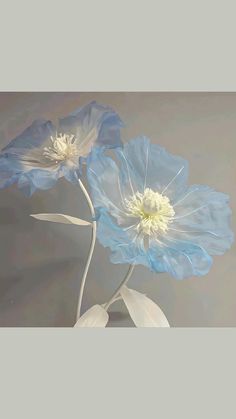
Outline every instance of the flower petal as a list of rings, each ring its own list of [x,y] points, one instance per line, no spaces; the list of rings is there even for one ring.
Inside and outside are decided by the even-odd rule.
[[[54,135],[55,129],[50,121],[41,120],[37,120],[21,134],[11,141],[0,153],[0,188],[6,187],[18,181],[18,186],[30,196],[36,188],[46,189],[54,185],[58,178],[58,167],[50,162],[46,162],[43,153],[44,146],[48,144],[50,140],[50,136]]]
[[[63,214],[53,213],[49,214],[45,213],[40,213],[42,214],[31,214],[30,216],[36,219],[40,220],[53,222],[65,224],[72,224],[76,225],[85,226],[91,225],[91,223],[87,221],[74,217]]]
[[[120,137],[120,128],[124,125],[116,112],[108,106],[104,106],[93,101],[87,105],[78,109],[66,117],[60,120],[60,130],[63,132],[69,132],[77,137],[79,147],[82,152],[82,155],[86,157],[94,145],[105,146],[110,148],[119,147],[122,145]]]
[[[230,248],[234,238],[233,233],[230,228],[231,209],[228,204],[230,198],[225,194],[218,192],[207,186],[197,185],[192,185],[183,196],[180,196],[174,207],[176,213],[172,224],[169,230],[169,236],[176,240],[184,240],[193,242],[202,247],[211,255],[218,255],[223,254],[226,250]]]
[[[111,250],[110,259],[113,263],[118,264],[122,263],[133,264],[142,264],[149,267],[149,260],[146,252],[143,246],[143,242],[138,240],[132,240],[131,236],[123,228],[116,224],[112,217],[111,218],[107,212],[101,212],[98,220],[97,231],[97,237],[101,244],[105,247],[110,247]]]
[[[51,188],[56,184],[58,180],[62,175],[60,171],[60,166],[52,168],[50,170],[46,169],[34,169],[24,173],[24,177],[25,176],[28,178],[29,182],[33,184],[34,187],[39,189],[46,190]]]
[[[3,154],[7,153],[12,154],[17,153],[17,150],[20,151],[20,149],[29,150],[27,151],[37,149],[43,145],[47,140],[51,136],[55,134],[55,128],[51,122],[46,120],[36,120],[18,136],[9,143],[6,147],[1,150]]]
[[[118,219],[122,218],[125,214],[124,213],[124,208],[122,204],[123,199],[120,187],[119,171],[118,167],[112,158],[104,154],[103,150],[98,148],[94,148],[91,153],[87,161],[87,176],[90,184],[93,201],[95,207],[108,210],[110,213]]]
[[[120,293],[125,303],[131,317],[137,327],[170,327],[168,321],[159,306],[150,299],[143,294],[135,290],[127,288],[125,285],[121,289]]]
[[[107,325],[109,318],[107,311],[100,305],[94,305],[79,318],[74,327],[104,327]]]
[[[120,169],[123,175],[123,184],[125,182],[130,193],[138,191],[142,193],[146,187],[165,194],[172,200],[186,190],[188,174],[188,162],[181,157],[170,154],[163,148],[155,144],[151,144],[148,138],[144,137],[138,137],[125,144],[123,149],[114,150],[120,162]]]
[[[154,239],[150,241],[150,247],[149,251],[151,266],[151,270],[158,272],[163,271],[168,272],[176,278],[181,279],[193,276],[199,276],[207,274],[212,264],[212,259],[205,249],[191,242],[180,240],[175,240],[165,236],[166,237],[159,238],[158,241]]]

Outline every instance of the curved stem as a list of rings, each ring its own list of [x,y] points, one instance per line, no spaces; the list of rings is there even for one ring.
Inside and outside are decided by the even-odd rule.
[[[134,269],[134,265],[129,265],[129,268],[123,280],[112,296],[110,300],[104,305],[104,309],[107,311],[110,305],[114,302],[116,298],[119,294],[121,289],[128,281],[132,274]]]
[[[90,246],[89,253],[82,278],[81,283],[78,301],[77,310],[76,321],[80,316],[80,314],[84,289],[88,272],[88,271],[91,261],[94,249],[96,240],[96,221],[92,221],[92,231],[91,242]],[[92,218],[94,219],[95,217],[95,211],[92,202],[88,193],[80,178],[78,180],[79,184],[89,206]]]

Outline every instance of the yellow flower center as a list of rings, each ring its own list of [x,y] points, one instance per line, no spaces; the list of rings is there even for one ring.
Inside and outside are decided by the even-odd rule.
[[[64,161],[73,159],[74,157],[78,157],[79,154],[77,145],[75,143],[75,136],[73,135],[64,134],[60,134],[55,137],[55,138],[51,136],[50,138],[51,142],[51,146],[47,147],[44,147],[44,150],[43,155],[48,159],[55,162],[56,163]]]
[[[143,193],[138,192],[134,195],[130,199],[125,201],[126,206],[128,215],[139,219],[136,229],[141,232],[149,236],[156,233],[163,233],[168,230],[168,226],[172,219],[175,214],[175,212],[167,196],[164,196],[158,192],[156,192],[149,188],[146,188]]]

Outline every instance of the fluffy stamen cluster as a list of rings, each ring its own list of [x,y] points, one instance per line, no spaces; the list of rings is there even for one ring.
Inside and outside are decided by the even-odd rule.
[[[129,216],[134,217],[140,219],[136,227],[137,231],[150,236],[157,233],[164,233],[168,230],[168,226],[172,219],[175,214],[175,212],[167,196],[164,196],[158,192],[156,192],[149,188],[146,188],[143,193],[138,192],[125,202],[127,210]]]
[[[74,157],[78,157],[79,154],[77,145],[75,143],[75,136],[73,135],[64,134],[60,134],[55,137],[55,138],[51,136],[50,138],[52,145],[48,147],[44,147],[44,150],[43,155],[48,159],[55,162],[56,163],[64,161],[73,159]]]

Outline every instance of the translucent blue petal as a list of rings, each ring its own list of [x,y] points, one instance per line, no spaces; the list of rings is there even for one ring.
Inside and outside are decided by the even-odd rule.
[[[14,173],[9,166],[9,165],[5,158],[0,155],[0,188],[4,188],[9,186],[12,184],[16,181],[18,177]]]
[[[78,167],[75,166],[75,167],[68,166],[67,164],[61,166],[61,172],[67,181],[74,184],[78,184],[78,179],[81,175],[81,167],[78,162]]]
[[[22,174],[18,179],[18,186],[21,191],[28,197],[29,197],[35,192],[37,188],[35,187],[31,181],[30,177],[24,174]]]
[[[44,121],[36,121],[21,134],[11,141],[2,151],[0,155],[0,187],[3,188],[17,182],[19,187],[28,194],[32,194],[36,187],[40,188],[40,184],[42,184],[44,188],[46,185],[45,178],[50,176],[54,177],[55,168],[54,167],[51,173],[51,168],[49,167],[45,176],[45,163],[43,155],[43,147],[48,144],[50,137],[55,134],[55,129],[50,121]],[[40,182],[40,174],[42,174],[42,181]]]
[[[45,163],[43,155],[43,148],[48,142],[50,137],[54,132],[54,128],[50,121],[36,121],[30,126],[24,132],[11,141],[0,153],[0,179],[5,179],[21,175],[22,173],[26,173],[35,168],[45,167]]]
[[[43,146],[46,141],[55,133],[55,128],[50,121],[42,120],[36,120],[25,130],[18,136],[9,143],[6,147],[2,149],[2,154],[7,155],[15,154],[19,149],[23,149],[28,150],[37,149],[42,146]]]
[[[161,237],[159,244],[153,240],[149,251],[152,262],[152,270],[159,272],[161,262],[163,271],[168,272],[176,278],[181,279],[191,276],[198,276],[205,275],[209,270],[212,264],[212,259],[205,250],[205,249],[195,244],[188,241],[172,240]]]
[[[121,171],[124,177],[124,181],[129,189],[135,191],[143,192],[146,187],[165,194],[172,200],[173,200],[186,190],[188,174],[188,162],[181,157],[170,154],[163,148],[155,144],[151,144],[148,138],[144,137],[138,137],[125,144],[123,149],[116,150],[116,154],[119,159],[121,167]]]
[[[32,183],[33,187],[37,189],[41,189],[46,190],[52,188],[56,183],[60,176],[60,172],[58,169],[54,170],[33,169],[28,173],[24,176],[27,176],[29,180],[30,183]]]
[[[94,205],[97,209],[100,208],[108,211],[114,216],[118,219],[123,216],[122,199],[120,185],[119,173],[119,169],[114,160],[106,155],[105,154],[102,149],[97,147],[93,149],[88,159],[87,164],[87,175],[89,183],[91,188],[91,192],[93,199]]]
[[[149,260],[147,254],[145,250],[140,242],[132,242],[128,234],[122,228],[117,225],[107,212],[101,211],[99,217],[97,235],[98,239],[103,246],[111,248],[111,254],[110,258],[113,263],[142,264],[149,267]]]
[[[94,101],[85,106],[78,109],[68,116],[59,121],[60,130],[63,132],[69,132],[77,137],[82,149],[85,148],[85,156],[89,153],[94,145],[105,146],[111,148],[120,147],[122,144],[120,137],[120,129],[123,125],[123,124],[118,114],[112,109],[110,107],[99,104]]]
[[[185,194],[179,197],[174,206],[176,212],[174,221],[170,227],[169,236],[180,240],[184,238],[201,246],[211,255],[219,255],[224,253],[230,247],[233,242],[234,237],[230,227],[231,210],[229,206],[229,197],[225,194],[218,192],[207,186],[198,185],[194,185],[187,189]]]

